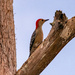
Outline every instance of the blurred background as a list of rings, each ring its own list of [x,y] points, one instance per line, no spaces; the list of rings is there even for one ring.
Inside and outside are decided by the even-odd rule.
[[[51,23],[53,20],[54,15],[56,10],[62,10],[64,14],[65,12],[66,14],[66,15],[68,18],[69,19],[74,16],[75,16],[75,0],[15,0],[13,1],[14,19],[15,27],[16,41],[16,45],[17,61],[17,70],[21,67],[24,62],[28,59],[29,55],[29,51],[30,39],[32,34],[35,29],[35,23],[37,19],[41,18],[45,19],[49,19],[49,21],[43,24],[43,27],[44,39],[46,38],[51,29],[51,25],[48,23]],[[60,52],[54,59],[43,71],[40,75],[75,75],[75,38],[71,40]]]

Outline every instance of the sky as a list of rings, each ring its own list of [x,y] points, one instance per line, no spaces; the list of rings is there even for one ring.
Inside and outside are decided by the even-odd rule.
[[[16,42],[16,51],[17,57],[16,55],[17,59],[17,70],[21,67],[24,62],[28,59],[29,55],[29,51],[30,39],[32,34],[35,29],[35,23],[37,19],[41,18],[45,19],[49,19],[49,21],[43,24],[43,27],[42,27],[44,35],[44,39],[46,38],[52,27],[51,26],[49,23],[51,23],[53,20],[54,15],[56,10],[62,10],[64,14],[65,12],[66,14],[66,15],[68,18],[69,19],[74,16],[75,16],[75,0],[14,0],[13,3],[14,19],[15,28]],[[40,75],[75,75],[75,38],[71,40],[59,53],[54,59],[43,71]]]

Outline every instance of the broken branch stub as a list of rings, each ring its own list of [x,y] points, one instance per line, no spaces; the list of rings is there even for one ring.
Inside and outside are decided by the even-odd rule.
[[[56,22],[60,23],[60,24],[65,23],[69,19],[66,17],[65,13],[62,13],[62,11],[59,10],[59,11],[58,10],[55,13],[54,21],[52,23],[50,23],[53,26],[56,24]],[[60,22],[61,22],[61,23]]]

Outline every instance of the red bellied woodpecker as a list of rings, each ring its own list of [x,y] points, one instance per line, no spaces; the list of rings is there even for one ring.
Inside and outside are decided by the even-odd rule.
[[[49,19],[44,20],[46,19],[38,19],[36,22],[36,28],[31,37],[30,46],[30,55],[35,51],[38,46],[42,43],[43,39],[43,34],[42,27],[43,23],[49,20]]]

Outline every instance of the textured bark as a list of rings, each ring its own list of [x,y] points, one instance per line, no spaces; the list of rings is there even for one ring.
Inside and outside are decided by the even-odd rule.
[[[68,20],[65,14],[62,13],[62,11],[56,11],[53,23],[51,23],[52,27],[52,28],[49,34],[42,44],[36,49],[36,50],[28,59],[17,72],[16,75],[39,75],[45,68],[54,58],[61,50],[73,37],[74,39],[75,33],[75,17],[72,18]]]
[[[13,6],[12,2],[13,4],[13,0],[0,0],[0,75],[14,75],[16,70],[16,55],[15,40],[14,26],[13,13],[13,8],[12,4]]]

